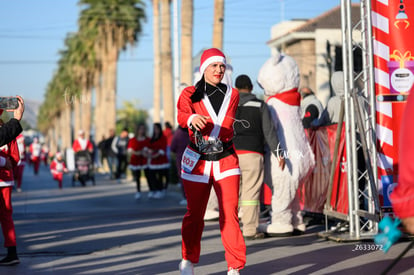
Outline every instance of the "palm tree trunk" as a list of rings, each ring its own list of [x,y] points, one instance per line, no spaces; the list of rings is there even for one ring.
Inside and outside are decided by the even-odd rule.
[[[93,116],[95,135],[97,137],[101,137],[105,132],[102,121],[102,115],[103,111],[102,104],[103,99],[102,101],[103,96],[101,84],[101,71],[96,71],[95,73],[94,80],[94,84],[95,100],[95,104]]]
[[[108,71],[108,84],[107,105],[107,109],[104,110],[107,112],[108,116],[106,123],[107,127],[115,129],[116,127],[116,123],[117,119],[116,110],[117,99],[116,95],[117,93],[116,89],[117,83],[117,68],[118,50],[116,46],[117,45],[113,45],[112,50],[110,55],[110,59]]]
[[[220,49],[223,49],[223,35],[224,29],[223,31],[224,21],[224,0],[214,0],[214,12],[213,33],[213,47]]]
[[[58,150],[62,151],[63,149],[63,144],[64,126],[65,114],[66,116],[65,109],[67,107],[62,107],[62,111],[58,121],[57,122],[56,133],[55,133],[57,141],[58,146]]]
[[[181,77],[180,82],[188,85],[192,85],[193,70],[192,66],[193,32],[193,0],[182,0],[181,13]]]
[[[161,0],[161,63],[161,74],[162,84],[163,98],[164,122],[169,122],[173,124],[175,120],[174,117],[174,105],[173,88],[172,65],[171,33],[171,17],[170,0]]]
[[[85,87],[84,86],[82,93],[81,99],[82,113],[82,128],[84,129],[86,138],[87,137],[89,137],[91,133],[91,107],[92,109],[91,100],[91,91]]]
[[[160,5],[159,0],[153,0],[153,41],[154,55],[153,88],[154,89],[153,96],[153,122],[160,122],[161,120],[160,112],[161,112],[160,104],[161,100],[160,98],[161,92],[161,59],[160,54],[161,56],[160,49],[160,19],[159,15],[160,9]]]
[[[47,133],[49,146],[51,152],[56,152],[57,150],[57,142],[58,140],[57,133],[59,133],[60,119],[62,115],[62,113],[60,113],[58,117],[55,118],[52,124],[52,127],[49,128]]]
[[[104,126],[108,129],[115,129],[116,123],[116,79],[117,69],[118,49],[116,43],[114,39],[112,26],[106,25],[105,28],[105,32],[107,36],[105,41],[106,43],[104,53],[103,51],[104,56],[102,61],[103,83],[103,104],[104,111],[101,118]]]
[[[82,126],[81,122],[82,118],[81,116],[82,116],[80,100],[80,96],[79,95],[75,95],[73,101],[73,105],[74,131],[75,135],[77,135]]]
[[[73,106],[69,105],[65,108],[65,111],[64,124],[62,125],[64,130],[62,132],[64,133],[63,136],[62,140],[63,146],[62,146],[64,150],[65,150],[72,147],[73,139],[73,132],[74,128],[72,124],[72,115],[71,117],[72,111],[72,107]]]

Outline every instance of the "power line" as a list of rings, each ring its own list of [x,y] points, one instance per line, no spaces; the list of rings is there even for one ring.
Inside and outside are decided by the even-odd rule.
[[[28,64],[26,65],[35,64],[54,64],[58,63],[58,60],[52,61],[54,60],[0,60],[0,65],[17,65]],[[119,62],[150,62],[154,60],[151,58],[137,58],[135,59],[121,59],[117,61]]]

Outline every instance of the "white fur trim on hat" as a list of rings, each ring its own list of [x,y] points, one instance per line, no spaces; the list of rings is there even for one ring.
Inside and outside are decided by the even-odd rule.
[[[201,64],[200,69],[200,73],[202,76],[205,70],[209,65],[214,63],[219,62],[226,64],[226,60],[225,57],[221,56],[212,56],[208,58]]]

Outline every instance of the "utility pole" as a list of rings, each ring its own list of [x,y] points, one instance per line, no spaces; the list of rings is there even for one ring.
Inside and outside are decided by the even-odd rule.
[[[214,12],[213,33],[213,42],[212,44],[214,48],[223,49],[223,36],[224,16],[224,0],[215,0],[214,3]]]
[[[179,90],[180,86],[180,72],[179,70],[180,66],[179,49],[178,22],[178,0],[173,0],[173,48],[174,76],[174,103],[175,101],[174,108],[175,112],[173,113],[177,114],[177,103],[180,92]],[[177,118],[175,115],[175,119],[170,123],[172,123],[174,127],[176,123],[177,125]]]

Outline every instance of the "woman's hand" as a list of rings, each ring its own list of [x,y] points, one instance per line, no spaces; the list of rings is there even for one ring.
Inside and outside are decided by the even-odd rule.
[[[24,101],[22,97],[20,96],[16,96],[18,100],[19,104],[18,108],[14,110],[14,118],[20,121],[22,118],[24,111],[25,107],[24,105]]]
[[[196,130],[200,131],[201,130],[206,126],[207,122],[207,121],[210,117],[209,116],[197,115],[196,115],[191,122],[191,123],[196,129]]]

